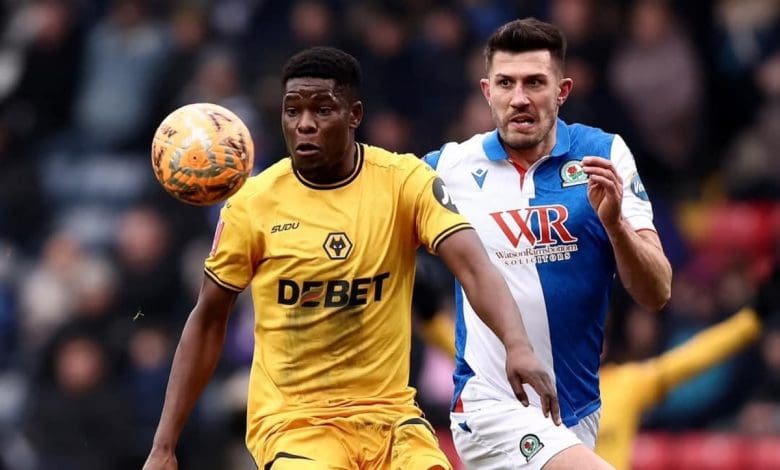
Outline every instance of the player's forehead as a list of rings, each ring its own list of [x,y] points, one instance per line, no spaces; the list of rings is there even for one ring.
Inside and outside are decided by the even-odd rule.
[[[305,98],[336,99],[341,95],[334,79],[329,79],[310,77],[299,77],[290,79],[285,83],[284,95],[284,99]]]
[[[493,56],[488,71],[490,78],[499,75],[521,79],[520,78],[533,75],[554,75],[559,73],[557,65],[549,50],[537,50],[520,52],[502,51],[496,51]]]

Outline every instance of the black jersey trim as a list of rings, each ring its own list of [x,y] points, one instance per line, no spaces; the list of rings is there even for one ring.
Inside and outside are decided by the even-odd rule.
[[[265,470],[271,470],[273,466],[276,461],[283,458],[290,459],[298,459],[303,460],[314,461],[314,459],[304,456],[294,454],[282,451],[277,453],[270,462],[266,463],[263,468]]]
[[[400,427],[410,425],[421,425],[425,427],[432,435],[437,436],[433,428],[429,422],[424,419],[420,417],[415,417],[417,418],[412,418],[404,421],[397,426]]]
[[[216,283],[222,287],[235,292],[241,293],[244,289],[222,280],[212,271],[206,267],[205,270],[206,275],[210,278]]]
[[[462,230],[469,229],[474,229],[469,223],[463,222],[450,227],[439,234],[434,240],[431,246],[433,252],[437,252],[440,244],[446,239],[453,234]]]
[[[356,179],[362,169],[364,158],[364,145],[356,142],[355,165],[352,172],[344,179],[335,183],[320,184],[309,181],[298,172],[293,165],[293,172],[300,182],[304,185],[310,188],[320,190],[327,190],[336,189],[347,185]]]

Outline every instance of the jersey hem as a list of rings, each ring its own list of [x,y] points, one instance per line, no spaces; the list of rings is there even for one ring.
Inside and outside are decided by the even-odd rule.
[[[580,421],[598,410],[601,406],[601,402],[600,397],[588,404],[573,412],[569,416],[563,417],[563,424],[569,427],[577,425]]]
[[[636,232],[643,230],[648,230],[657,231],[653,223],[652,218],[649,218],[643,215],[633,215],[635,216],[626,217],[626,220],[631,228]]]

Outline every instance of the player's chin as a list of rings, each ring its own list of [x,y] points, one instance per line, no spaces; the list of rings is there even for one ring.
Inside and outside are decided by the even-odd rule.
[[[520,133],[508,132],[506,138],[504,138],[506,144],[511,148],[518,150],[522,150],[532,148],[538,144],[540,140],[532,136]]]
[[[293,163],[296,169],[300,171],[312,170],[321,166],[321,160],[319,151],[309,151],[303,152],[295,151],[292,156]]]

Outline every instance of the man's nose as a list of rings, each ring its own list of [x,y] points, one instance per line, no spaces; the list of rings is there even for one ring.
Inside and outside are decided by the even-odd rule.
[[[512,93],[512,97],[510,101],[510,106],[517,108],[521,108],[526,106],[531,103],[522,86],[518,86],[514,88]]]
[[[298,132],[306,134],[315,132],[317,128],[315,119],[312,112],[307,111],[302,112],[296,128]]]

